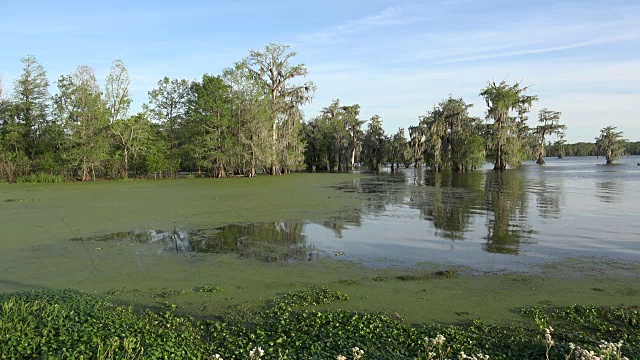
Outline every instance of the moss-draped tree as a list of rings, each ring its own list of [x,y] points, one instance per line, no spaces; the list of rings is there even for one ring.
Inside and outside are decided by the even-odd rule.
[[[624,154],[625,146],[628,141],[629,140],[622,138],[623,132],[616,131],[617,127],[608,126],[602,129],[600,136],[596,140],[596,146],[598,153],[604,155],[606,159],[606,164],[612,164],[620,158],[620,156]]]
[[[271,167],[268,171],[273,175],[281,174],[283,165],[298,167],[297,163],[287,164],[282,164],[282,160],[287,160],[290,151],[297,151],[301,152],[302,148],[299,143],[301,112],[299,107],[311,101],[316,88],[315,84],[310,81],[300,84],[293,83],[295,78],[306,77],[308,71],[304,64],[291,64],[290,61],[297,53],[289,50],[290,46],[271,43],[263,51],[251,50],[248,57],[245,61],[252,70],[256,78],[262,79],[268,87],[271,106],[272,146],[274,150]]]
[[[521,152],[522,138],[522,130],[525,125],[527,118],[527,114],[530,110],[532,103],[538,99],[537,96],[525,95],[529,87],[522,87],[520,81],[510,85],[504,80],[498,84],[494,81],[489,83],[479,94],[485,99],[487,110],[486,114],[487,118],[493,121],[490,137],[491,146],[494,154],[494,170],[504,170],[509,166],[516,166],[521,164],[523,156]]]
[[[537,164],[544,164],[545,148],[545,140],[546,136],[556,135],[561,141],[565,135],[566,125],[560,124],[560,120],[561,112],[549,110],[546,107],[539,111],[538,120],[539,124],[534,131],[538,138],[537,159]]]

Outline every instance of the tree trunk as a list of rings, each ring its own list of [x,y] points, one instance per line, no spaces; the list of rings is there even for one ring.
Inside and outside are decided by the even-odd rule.
[[[351,151],[350,164],[352,172],[354,169],[355,171],[355,146]]]
[[[86,181],[90,180],[89,172],[87,163],[86,158],[87,157],[83,157],[82,172],[82,181]]]
[[[126,146],[124,149],[124,156],[125,154],[124,163],[125,165],[124,174],[123,174],[125,179],[129,178],[128,177],[128,150]]]
[[[225,177],[227,176],[225,171],[224,166],[220,165],[218,165],[217,176],[218,178]]]

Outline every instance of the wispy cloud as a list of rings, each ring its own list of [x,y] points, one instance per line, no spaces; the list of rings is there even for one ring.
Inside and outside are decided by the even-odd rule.
[[[483,60],[517,56],[550,53],[599,45],[619,42],[623,41],[636,40],[640,39],[640,34],[636,33],[630,33],[622,35],[601,37],[584,41],[582,41],[556,46],[545,47],[502,52],[488,52],[471,56],[450,58],[439,63],[453,63]]]
[[[357,19],[353,20],[321,30],[305,34],[298,35],[298,42],[315,44],[320,43],[327,43],[339,41],[346,35],[362,32],[373,27],[382,27],[396,25],[405,25],[414,23],[424,21],[427,17],[412,15],[416,13],[411,11],[415,6],[395,6],[388,7],[377,13]]]

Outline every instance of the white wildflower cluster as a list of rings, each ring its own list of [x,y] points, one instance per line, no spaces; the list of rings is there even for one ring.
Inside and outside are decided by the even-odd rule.
[[[460,352],[458,355],[458,360],[488,360],[491,358],[487,355],[483,355],[485,354],[480,353],[473,355],[468,355],[463,352]]]
[[[257,347],[250,351],[249,355],[249,359],[252,360],[260,360],[261,358],[264,354],[264,350],[260,347]]]
[[[439,347],[443,345],[446,339],[444,336],[439,334],[434,338],[430,338],[426,337],[425,340],[425,344],[429,345],[432,347],[438,346]]]
[[[549,360],[549,353],[551,348],[555,343],[553,339],[551,334],[555,331],[554,330],[550,325],[549,327],[545,328],[545,335],[546,355],[546,360]]]
[[[362,358],[364,354],[364,351],[358,348],[359,347],[354,347],[352,350],[353,360],[358,360]]]
[[[430,360],[439,359],[443,360],[450,351],[450,348],[443,352],[443,346],[446,340],[446,338],[442,335],[438,334],[435,338],[431,338],[427,337],[424,338],[424,344],[425,350],[427,357],[426,359]]]
[[[570,342],[570,353],[566,356],[566,360],[569,360],[572,354],[574,354],[576,360],[629,360],[628,358],[622,355],[622,346],[623,342],[613,343],[602,341],[600,345],[597,354],[596,352],[583,349],[576,345]]]
[[[216,354],[211,358],[214,360],[224,360],[222,356],[218,354]]]
[[[357,348],[359,347],[355,347],[353,348],[352,349],[352,359],[355,360],[361,360],[364,355],[364,350]],[[341,354],[337,356],[337,360],[347,360],[347,357]]]
[[[545,329],[545,340],[547,348],[551,348],[555,343],[551,335],[554,331],[554,330],[550,325],[549,327]]]

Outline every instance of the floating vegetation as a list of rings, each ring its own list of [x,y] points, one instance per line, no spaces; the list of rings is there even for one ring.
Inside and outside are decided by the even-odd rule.
[[[341,285],[347,285],[351,286],[355,285],[359,285],[361,282],[356,280],[348,279],[341,279],[336,282]]]
[[[199,292],[211,293],[215,293],[222,292],[222,289],[217,287],[207,286],[209,285],[203,285],[205,286],[195,288],[194,291]]]
[[[275,301],[276,305],[282,307],[282,306],[291,307],[301,307],[315,305],[324,305],[329,304],[335,301],[349,301],[349,296],[343,292],[331,289],[325,286],[298,292],[291,292],[287,293]]]
[[[423,281],[427,280],[448,279],[452,279],[458,277],[459,274],[458,271],[450,270],[443,270],[430,273],[420,273],[402,274],[394,276],[395,279],[401,281]],[[380,282],[389,280],[389,277],[380,275],[373,278],[372,281]]]
[[[190,289],[188,290],[165,290],[152,294],[153,299],[154,298],[164,298],[173,297],[177,296],[190,294],[194,291]]]
[[[380,282],[387,281],[388,279],[387,277],[380,275],[377,276],[372,279],[372,280],[376,282]]]
[[[105,292],[106,295],[109,296],[117,296],[132,293],[138,293],[142,292],[138,289],[132,289],[122,288],[120,289],[112,289]]]
[[[38,202],[43,200],[41,199],[19,199],[12,198],[4,200],[4,202],[11,203],[33,203]]]

